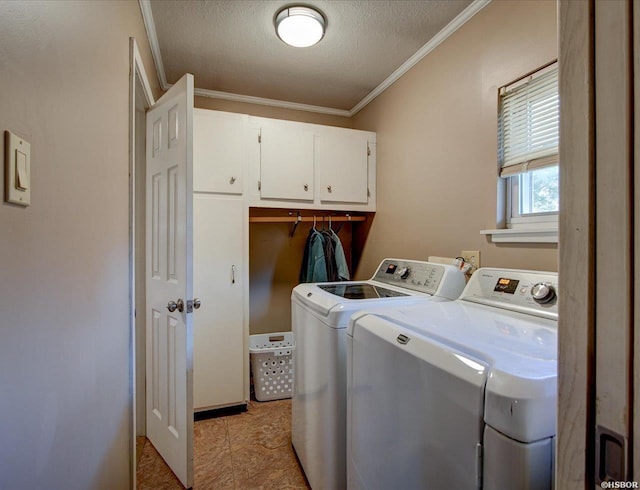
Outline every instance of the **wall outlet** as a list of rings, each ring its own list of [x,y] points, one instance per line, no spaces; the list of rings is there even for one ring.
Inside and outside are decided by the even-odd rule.
[[[480,251],[464,251],[464,249],[461,253],[461,257],[463,257],[466,263],[472,264],[473,268],[471,272],[476,269],[480,268]]]

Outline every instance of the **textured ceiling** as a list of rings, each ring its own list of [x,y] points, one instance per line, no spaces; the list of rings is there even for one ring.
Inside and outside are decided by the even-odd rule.
[[[222,0],[218,1],[154,0],[150,2],[167,83],[173,84],[186,72],[194,74],[196,88],[345,110],[350,110],[471,4],[471,0],[313,0],[309,3],[323,12],[327,20],[326,35],[320,43],[310,48],[295,48],[287,46],[276,36],[273,20],[275,15],[283,6],[293,4],[280,0]]]

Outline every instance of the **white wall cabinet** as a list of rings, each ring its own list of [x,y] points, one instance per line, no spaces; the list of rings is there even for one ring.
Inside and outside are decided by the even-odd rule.
[[[239,114],[235,114],[199,109],[194,109],[194,162],[198,162],[194,166],[194,192],[210,192],[240,195],[243,191],[244,174],[246,165],[245,150],[245,124],[246,116]]]
[[[264,199],[276,199],[314,201],[314,133],[310,130],[297,127],[265,127],[261,129],[260,142],[260,196]]]
[[[332,132],[316,137],[318,169],[319,173],[320,200],[324,203],[334,202],[368,204],[368,188],[369,148],[367,134],[360,132]]]
[[[216,195],[195,193],[194,198],[193,218],[194,262],[194,295],[201,300],[202,307],[194,313],[194,411],[246,403],[248,388],[247,356],[245,350],[246,331],[244,313],[245,289],[245,269],[247,265],[244,249],[245,207],[242,199],[221,197]]]
[[[372,132],[255,117],[248,117],[248,139],[254,146],[249,148],[248,201],[251,207],[271,207],[327,210],[338,211],[375,211],[376,195],[376,179],[375,162],[376,134]]]

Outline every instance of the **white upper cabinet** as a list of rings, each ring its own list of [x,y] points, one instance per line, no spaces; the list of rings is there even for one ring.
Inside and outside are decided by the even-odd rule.
[[[245,115],[235,114],[199,109],[194,109],[194,164],[193,168],[194,184],[194,192],[202,192],[241,195],[243,191],[243,177],[246,165]]]
[[[338,132],[319,135],[316,139],[320,190],[320,201],[325,202],[358,203],[366,204],[368,200],[368,139],[366,133],[351,131]]]
[[[290,127],[265,127],[261,128],[260,147],[260,198],[265,199],[272,199],[310,201],[314,201],[314,133],[309,130],[288,126]]]

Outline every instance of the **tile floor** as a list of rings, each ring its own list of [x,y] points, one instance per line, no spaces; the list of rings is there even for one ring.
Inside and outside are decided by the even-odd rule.
[[[194,490],[297,489],[310,489],[291,445],[291,399],[266,402],[250,401],[247,412],[194,422]],[[150,443],[142,437],[138,449],[137,485],[138,490],[181,490],[182,486]]]

